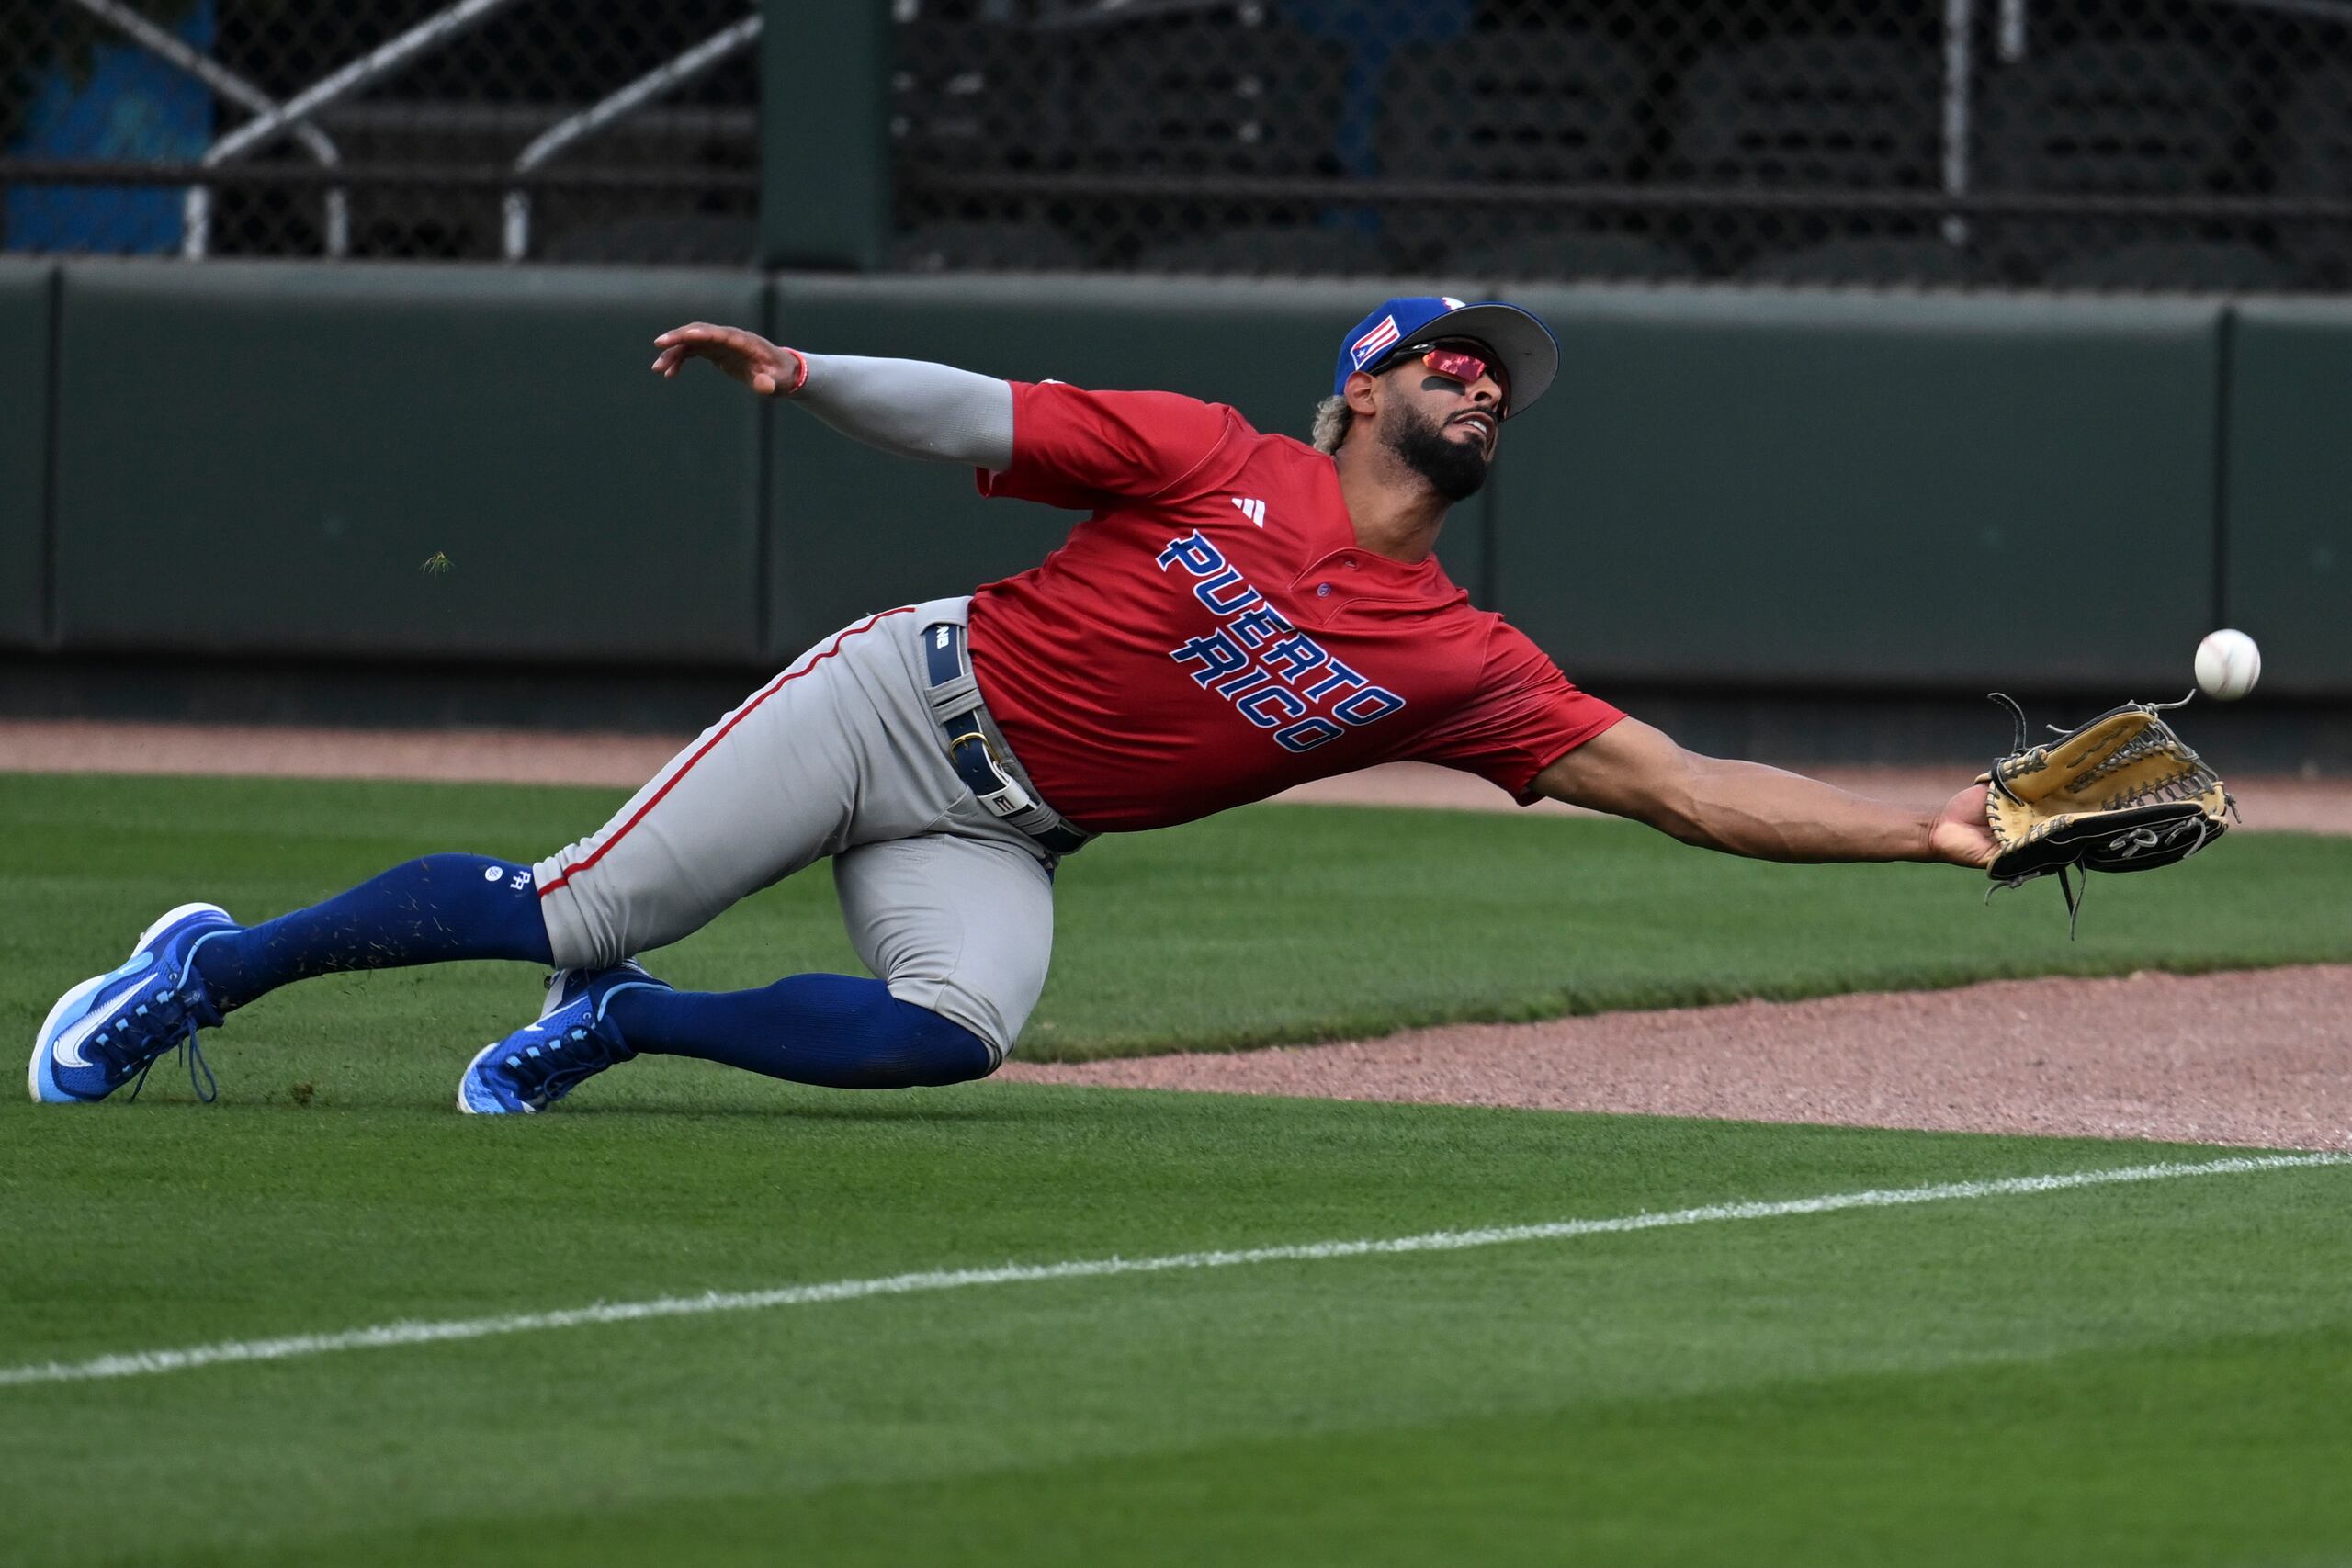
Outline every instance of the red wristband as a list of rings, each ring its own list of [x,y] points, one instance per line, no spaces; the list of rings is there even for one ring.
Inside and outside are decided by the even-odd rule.
[[[790,385],[780,389],[778,396],[788,398],[797,395],[806,384],[808,373],[808,362],[806,355],[797,351],[786,348],[786,352],[792,355],[796,362],[797,371]]]

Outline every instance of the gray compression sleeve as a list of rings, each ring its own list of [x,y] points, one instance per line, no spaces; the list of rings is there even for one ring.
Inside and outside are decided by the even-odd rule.
[[[899,457],[960,463],[1001,472],[1011,465],[1013,441],[1012,394],[1007,381],[937,364],[914,360],[807,354],[808,376],[802,388],[791,400],[842,434]]]

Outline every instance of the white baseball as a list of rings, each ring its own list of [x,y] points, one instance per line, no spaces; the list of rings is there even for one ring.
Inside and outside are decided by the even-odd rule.
[[[2207,695],[2220,701],[2235,701],[2251,692],[2260,676],[2261,660],[2257,645],[2248,635],[2237,630],[2227,629],[2211,632],[2201,640],[2194,656],[2197,683]]]

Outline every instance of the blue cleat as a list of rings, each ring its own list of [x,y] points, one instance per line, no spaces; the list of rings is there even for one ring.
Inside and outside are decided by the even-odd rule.
[[[54,1005],[41,1025],[28,1067],[28,1089],[35,1102],[94,1104],[136,1076],[141,1088],[151,1066],[174,1046],[186,1047],[191,1080],[200,1099],[215,1099],[195,1077],[199,1068],[212,1080],[196,1039],[199,1028],[218,1026],[223,1018],[190,962],[197,949],[210,936],[241,930],[217,905],[192,902],[168,911],[142,932],[125,964],[74,987]]]
[[[620,964],[597,971],[563,970],[551,976],[539,1019],[504,1040],[485,1047],[470,1063],[458,1086],[458,1108],[469,1114],[535,1113],[561,1099],[589,1077],[638,1055],[604,1019],[611,997],[628,988],[671,989],[632,960]]]

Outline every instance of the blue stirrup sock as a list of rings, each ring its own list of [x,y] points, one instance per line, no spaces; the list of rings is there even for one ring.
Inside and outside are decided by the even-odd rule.
[[[986,1077],[999,1056],[978,1035],[927,1009],[897,999],[878,979],[804,974],[753,991],[688,993],[634,987],[614,995],[607,1015],[630,1047],[639,1052],[693,1056],[802,1083],[832,1088],[933,1087]],[[201,942],[192,960],[215,1004],[226,1012],[291,981],[331,973],[398,967],[452,960],[506,959],[552,967],[554,960],[529,866],[464,853],[441,853],[406,863],[318,905]]]
[[[881,980],[811,973],[792,976],[761,989],[719,993],[686,993],[639,987],[614,994],[605,1015],[627,1043],[637,1052],[696,1057],[803,1084],[848,1089],[941,1086],[985,1077],[994,1069],[999,1056],[978,1034],[932,1010],[894,998]]]
[[[194,953],[194,965],[217,1005],[228,1011],[294,980],[332,973],[406,966],[449,960],[508,959],[551,966],[554,961],[530,866],[526,863],[462,853],[439,853],[408,862],[324,902],[246,929],[204,939]]]

